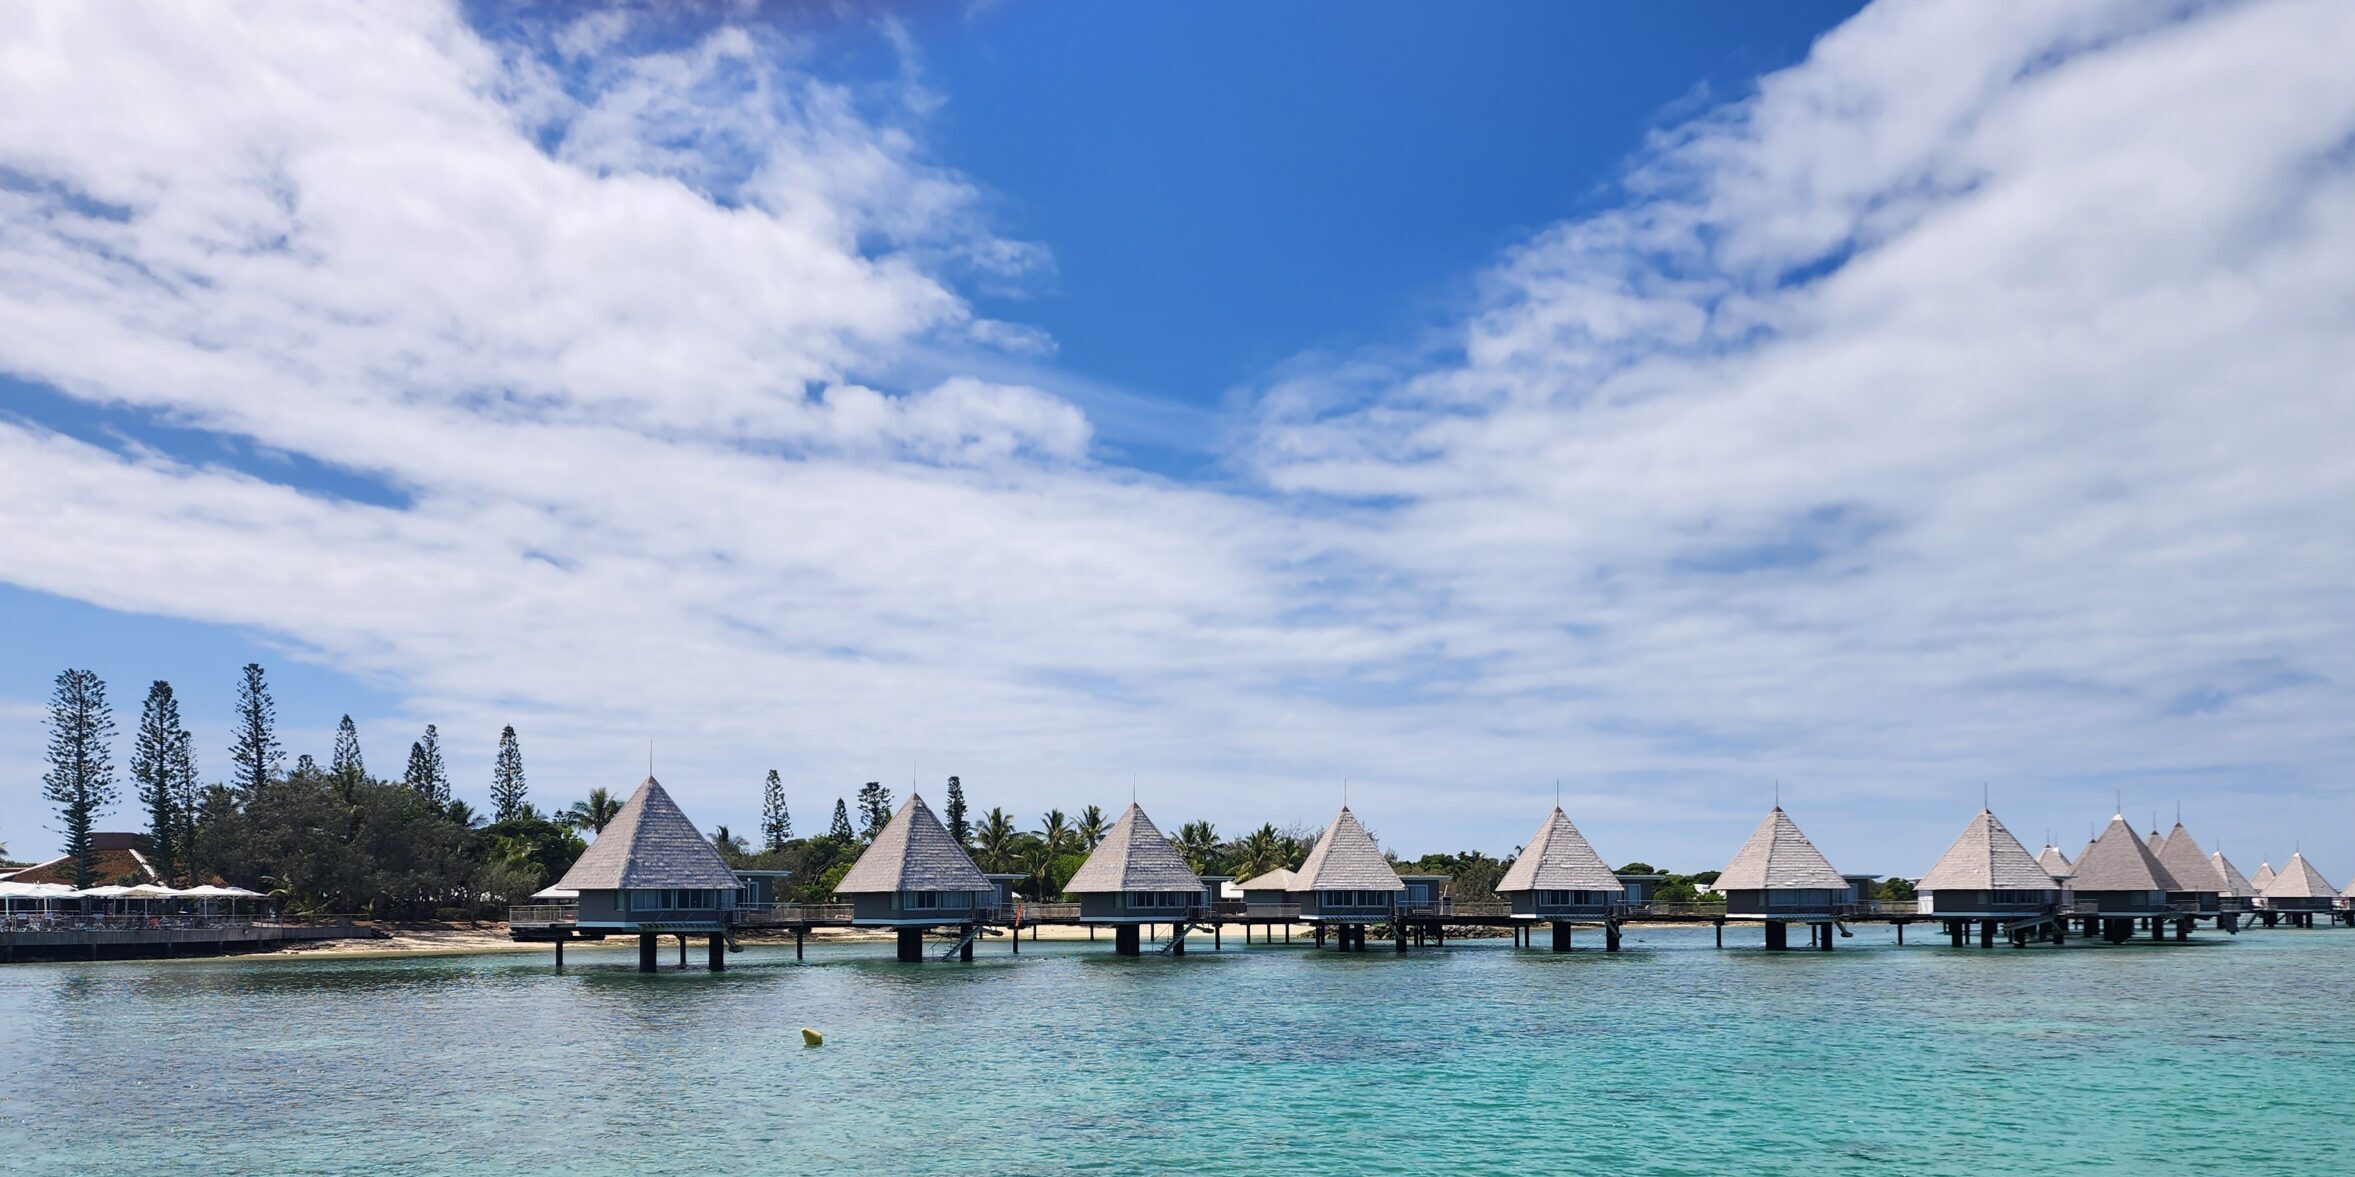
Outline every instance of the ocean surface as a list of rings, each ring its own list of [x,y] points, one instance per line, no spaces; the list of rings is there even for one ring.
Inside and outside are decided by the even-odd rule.
[[[1346,956],[1292,945],[1120,960],[1102,943],[987,943],[973,965],[897,965],[887,943],[745,950],[726,972],[634,973],[632,951],[574,951],[559,975],[546,953],[369,961],[307,958],[0,966],[0,1170],[39,1173],[500,1173],[528,1171],[853,1173],[2058,1173],[2343,1174],[2355,1171],[2355,930],[2204,932],[2187,944],[1998,949],[1897,946],[1876,926],[1830,953],[1759,951],[1757,932],[1731,929],[1721,951],[1705,929],[1631,930],[1624,952],[1515,950],[1503,939]],[[823,1048],[801,1046],[801,1026],[823,1030]]]

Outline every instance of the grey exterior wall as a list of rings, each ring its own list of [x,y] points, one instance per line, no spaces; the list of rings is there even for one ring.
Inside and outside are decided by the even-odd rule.
[[[900,907],[900,893],[862,893],[844,896],[853,906],[853,924],[869,923],[914,925],[921,924],[946,925],[972,922],[991,904],[996,891],[972,892],[972,906],[961,908],[943,908],[924,910],[910,910]]]
[[[1802,919],[1811,917],[1824,918],[1834,913],[1847,894],[1844,888],[1837,890],[1736,890],[1725,893],[1728,916]]]
[[[2079,915],[2104,915],[2167,914],[2169,909],[2164,893],[2140,891],[2123,892],[2101,891],[2076,891],[2073,897]]]
[[[1925,891],[1920,893],[1921,913],[1927,914],[2008,916],[2013,915],[2036,915],[2058,906],[2060,895],[2058,889],[2036,893],[2036,899],[2025,902],[1998,902],[1991,891]]]
[[[1620,896],[1602,892],[1586,892],[1592,901],[1584,904],[1543,904],[1538,901],[1542,892],[1531,890],[1500,893],[1511,905],[1511,913],[1518,916],[1569,918],[1603,918],[1609,916]]]
[[[1198,893],[1186,893],[1184,906],[1170,907],[1131,908],[1127,892],[1115,893],[1092,893],[1077,895],[1082,920],[1113,922],[1171,922],[1185,917],[1190,909],[1204,907],[1204,901]]]
[[[1367,897],[1378,901],[1376,906],[1353,905],[1349,906],[1337,905],[1329,908],[1324,904],[1324,892],[1304,892],[1297,896],[1302,916],[1335,919],[1363,918],[1376,919],[1388,918],[1400,897],[1399,893],[1387,892],[1372,893]]]

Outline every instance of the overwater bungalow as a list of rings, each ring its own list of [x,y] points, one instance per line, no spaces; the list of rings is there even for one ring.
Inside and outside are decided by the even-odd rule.
[[[2123,942],[2132,936],[2139,920],[2150,929],[2154,939],[2162,937],[2166,922],[2176,914],[2168,895],[2180,887],[2144,839],[2137,837],[2121,816],[2115,814],[2112,821],[2078,858],[2072,880],[2073,913],[2083,918],[2086,936],[2098,934],[2111,943]]]
[[[1852,882],[1833,867],[1777,804],[1713,884],[1726,900],[1726,919],[1763,922],[1767,949],[1787,949],[1787,927],[1794,922],[1808,925],[1816,948],[1831,950],[1836,920],[1845,913]]]
[[[1981,810],[1916,886],[1921,914],[1942,919],[1952,945],[1962,947],[1967,926],[1977,921],[1980,947],[1992,947],[1999,928],[2019,944],[2032,932],[2039,938],[2058,935],[2061,885],[1987,808]]]
[[[2263,893],[2267,927],[2283,921],[2295,927],[2308,928],[2313,927],[2317,913],[2323,915],[2326,923],[2334,921],[2340,894],[2303,855],[2302,851],[2295,854],[2265,887]]]
[[[2180,888],[2169,894],[2179,914],[2189,908],[2193,918],[2214,918],[2220,927],[2229,927],[2223,911],[2223,893],[2225,882],[2207,853],[2199,845],[2182,823],[2178,820],[2162,843],[2158,857]]]
[[[2253,910],[2258,896],[2258,890],[2250,879],[2243,875],[2220,850],[2211,854],[2211,862],[2222,882],[2222,894],[2228,904],[2237,901],[2242,911]]]
[[[1603,923],[1609,950],[1618,948],[1618,918],[1627,888],[1558,806],[1554,808],[1495,886],[1496,895],[1508,902],[1512,919],[1551,923],[1553,951],[1568,951],[1574,923]]]
[[[1081,924],[1112,926],[1115,931],[1115,952],[1123,956],[1141,955],[1141,927],[1148,924],[1170,924],[1173,936],[1164,951],[1183,956],[1187,931],[1207,912],[1204,882],[1137,804],[1131,803],[1064,887],[1065,893],[1079,899]]]
[[[2039,853],[2037,857],[2038,864],[2061,886],[2065,900],[2073,885],[2074,865],[2060,848],[2048,842]]]
[[[961,928],[964,933],[955,950],[962,960],[970,960],[982,918],[999,888],[974,862],[918,795],[910,795],[836,887],[836,894],[851,903],[853,926],[896,928],[898,961],[922,962],[924,932],[931,927]]]
[[[1301,920],[1315,926],[1320,946],[1329,927],[1336,933],[1343,951],[1364,951],[1365,930],[1370,924],[1392,922],[1408,887],[1381,853],[1377,844],[1348,807],[1344,806],[1296,873],[1290,898],[1299,905]],[[1398,951],[1406,950],[1402,928],[1398,940]]]
[[[1231,892],[1233,897],[1243,901],[1247,912],[1263,911],[1277,913],[1294,905],[1293,897],[1297,891],[1297,873],[1291,869],[1279,868],[1250,878],[1229,884],[1221,893]]]
[[[722,969],[739,894],[739,879],[653,776],[649,775],[553,889],[577,894],[570,925],[550,922],[545,929],[557,946],[557,962],[561,966],[563,943],[570,938],[601,939],[609,935],[635,933],[639,938],[639,969],[655,972],[657,940],[662,934],[679,936],[683,964],[690,936],[706,937],[709,968]]]

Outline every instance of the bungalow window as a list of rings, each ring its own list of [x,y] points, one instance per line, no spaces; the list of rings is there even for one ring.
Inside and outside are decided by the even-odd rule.
[[[1127,906],[1133,909],[1144,908],[1182,908],[1190,906],[1195,902],[1196,897],[1190,893],[1158,892],[1129,892],[1127,896]]]

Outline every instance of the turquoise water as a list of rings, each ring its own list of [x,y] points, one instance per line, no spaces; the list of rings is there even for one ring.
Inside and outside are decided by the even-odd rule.
[[[373,961],[308,959],[0,966],[0,1169],[31,1172],[674,1172],[1727,1173],[2347,1173],[2355,1169],[2347,1102],[2355,1075],[2355,932],[2275,930],[2176,944],[1985,950],[1893,945],[1875,928],[1825,954],[1712,947],[1708,930],[1632,931],[1625,953],[1516,951],[1503,941],[1353,957],[1278,946],[1129,961],[1102,944],[988,944],[974,965],[896,965],[889,944],[828,945],[797,966],[788,949],[750,948],[724,973],[634,974],[629,952],[576,952],[561,976],[542,954]],[[799,1046],[801,1025],[826,1031],[823,1049]]]

